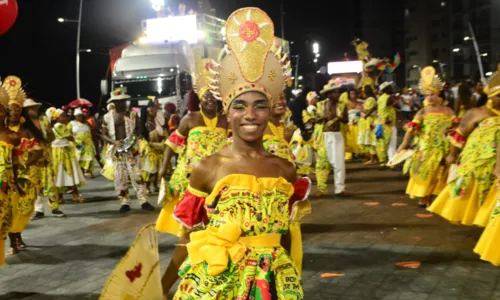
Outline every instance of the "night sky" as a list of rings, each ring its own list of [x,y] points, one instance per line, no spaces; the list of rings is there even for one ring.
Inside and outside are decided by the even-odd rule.
[[[76,99],[75,65],[77,23],[59,23],[56,18],[78,19],[78,0],[18,0],[19,16],[13,28],[0,38],[0,74],[2,78],[10,74],[18,75],[23,81],[28,94],[38,100],[61,105]],[[105,75],[109,62],[108,49],[136,40],[141,33],[140,22],[144,19],[156,17],[149,0],[84,0],[84,4],[81,40],[81,49],[91,48],[93,53],[81,53],[81,96],[97,103],[100,97],[100,81]],[[359,25],[355,20],[358,13],[359,0],[343,1],[335,1],[335,10],[320,6],[326,1],[309,0],[306,5],[294,6],[291,1],[283,1],[285,13],[285,39],[295,42],[292,46],[292,54],[301,53],[301,63],[299,73],[314,72],[315,67],[307,62],[305,58],[312,55],[309,43],[313,40],[319,42],[321,55],[319,63],[324,64],[329,61],[342,59],[344,52],[349,52],[351,60],[356,58],[350,42],[353,36],[359,35]],[[258,0],[211,0],[218,17],[226,19],[232,11],[244,6],[255,6],[264,9],[271,17],[275,23],[276,36],[281,34],[280,11],[280,1]],[[168,5],[176,10],[180,2],[184,2],[188,9],[196,7],[196,0],[167,0]]]

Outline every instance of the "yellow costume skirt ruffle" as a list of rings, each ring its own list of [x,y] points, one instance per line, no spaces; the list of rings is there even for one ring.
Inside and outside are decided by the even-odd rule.
[[[497,216],[495,219],[491,219],[486,227],[483,232],[480,238],[473,251],[479,255],[481,259],[489,262],[496,266],[500,266],[500,217]],[[498,195],[498,192],[494,193]]]
[[[301,226],[300,222],[295,222],[291,224],[289,229],[291,236],[291,247],[290,256],[297,270],[297,272],[300,276],[302,273],[303,247],[302,241]]]
[[[173,214],[175,206],[179,202],[179,198],[175,199],[171,199],[165,203],[156,222],[156,230],[160,232],[173,234],[174,235],[180,236],[181,232],[181,225],[174,219]]]
[[[361,153],[361,150],[359,145],[358,142],[359,129],[357,124],[353,124],[355,125],[348,125],[348,129],[346,132],[346,139],[347,137],[346,144],[346,149],[349,149],[348,153],[349,152],[353,152],[351,153],[357,154]]]
[[[449,168],[444,166],[440,166],[436,180],[436,182],[432,195],[438,196],[446,187],[447,185],[448,172]]]
[[[461,198],[452,199],[450,195],[450,190],[454,188],[454,182],[450,183],[439,195],[428,209],[428,211],[435,213],[452,223],[465,225],[469,226],[474,225],[481,227],[485,227],[493,210],[496,203],[498,193],[496,190],[496,183],[491,189],[482,205],[480,205],[478,189],[475,180],[472,180],[465,190],[465,194]]]
[[[18,233],[23,232],[27,226],[30,220],[31,216],[34,211],[34,206],[36,199],[36,188],[34,184],[26,180],[23,180],[20,185],[21,189],[24,191],[25,195],[24,197],[20,197],[20,195],[16,193],[12,193],[11,199],[12,201],[12,209],[13,221],[12,225],[11,232]]]
[[[429,177],[427,180],[423,180],[420,176],[410,176],[410,178],[406,189],[406,193],[412,198],[422,198],[427,197],[432,195],[437,185],[437,171],[436,174],[429,175]]]

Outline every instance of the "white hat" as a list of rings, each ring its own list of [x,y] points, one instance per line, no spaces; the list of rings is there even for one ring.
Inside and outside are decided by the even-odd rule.
[[[83,115],[83,111],[79,108],[76,108],[73,114],[75,116],[79,115]]]
[[[28,99],[24,102],[23,107],[39,107],[43,104],[35,102],[33,99],[30,98]]]
[[[342,87],[340,83],[333,79],[332,79],[327,83],[329,84],[324,85],[323,90],[319,93],[322,94],[322,95],[334,90],[340,89]]]
[[[386,88],[389,86],[391,86],[393,83],[393,81],[385,81],[387,82],[383,82],[379,87],[379,91],[381,92]]]
[[[314,91],[312,91],[308,93],[306,99],[307,97],[307,101],[309,102],[318,97],[317,93]]]
[[[52,116],[56,110],[56,108],[55,107],[51,107],[47,109],[45,113],[46,117],[50,120],[52,120]]]
[[[110,98],[107,102],[108,103],[110,103],[114,101],[125,100],[129,99],[132,97],[129,95],[125,94],[125,92],[121,89],[117,89],[111,93],[111,97]]]

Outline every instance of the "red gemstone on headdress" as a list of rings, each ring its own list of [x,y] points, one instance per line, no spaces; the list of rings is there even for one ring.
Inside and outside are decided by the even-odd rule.
[[[239,26],[239,32],[240,38],[247,42],[252,42],[256,40],[259,36],[260,35],[260,31],[259,27],[255,22],[251,20],[248,20],[244,22]]]
[[[243,87],[240,87],[239,89],[240,91],[243,90]]]
[[[255,88],[255,84],[250,85],[253,87],[251,88]]]
[[[10,80],[9,85],[13,87],[17,85],[15,80]]]

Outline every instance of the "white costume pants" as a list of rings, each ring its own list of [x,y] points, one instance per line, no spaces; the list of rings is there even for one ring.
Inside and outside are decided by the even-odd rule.
[[[394,126],[391,127],[392,132],[391,133],[391,138],[388,147],[387,151],[388,157],[388,161],[389,161],[393,158],[396,153],[397,149],[397,128]]]
[[[341,193],[345,191],[345,176],[346,172],[345,165],[345,146],[344,139],[341,132],[323,132],[324,143],[328,159],[333,169],[335,189],[335,194]]]

